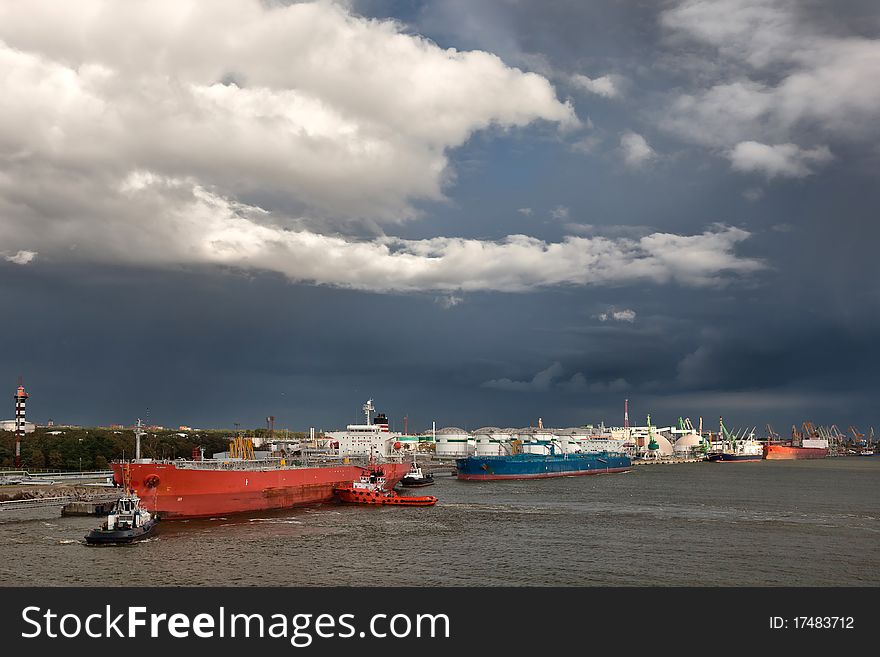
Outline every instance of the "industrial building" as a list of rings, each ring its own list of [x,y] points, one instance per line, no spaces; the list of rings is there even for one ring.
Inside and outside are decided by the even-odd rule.
[[[12,419],[10,420],[0,420],[0,431],[5,431],[14,432],[16,429],[16,420]],[[26,434],[33,433],[37,426],[32,422],[25,421],[23,424],[23,433]]]

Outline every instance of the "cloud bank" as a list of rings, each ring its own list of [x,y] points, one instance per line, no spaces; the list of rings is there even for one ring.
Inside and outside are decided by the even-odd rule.
[[[267,5],[256,0],[119,2],[83,0],[74,6],[38,0],[0,5],[0,241],[25,265],[34,247],[57,261],[131,263],[155,266],[216,265],[280,273],[294,281],[381,292],[437,291],[451,293],[483,290],[517,292],[546,286],[673,282],[703,286],[763,268],[759,261],[738,256],[734,250],[750,233],[730,226],[716,226],[697,236],[656,232],[637,240],[571,236],[555,243],[517,234],[495,241],[449,237],[415,240],[387,236],[378,226],[415,217],[414,201],[443,198],[443,187],[453,176],[445,153],[491,125],[508,130],[544,120],[565,128],[579,123],[570,105],[559,101],[545,77],[511,68],[490,52],[445,50],[389,20],[367,20],[330,1]],[[654,157],[645,139],[631,132],[621,143],[633,167]],[[372,221],[374,237],[366,239],[340,233],[338,221]]]
[[[546,368],[536,374],[529,380],[513,380],[509,378],[503,378],[488,380],[482,383],[481,387],[513,392],[545,392],[551,390],[559,390],[572,393],[584,392],[588,391],[594,393],[622,392],[630,388],[630,384],[624,378],[618,378],[608,382],[600,381],[589,383],[583,373],[577,372],[567,379],[565,375],[565,369],[560,362],[555,361]]]
[[[791,0],[685,0],[661,14],[661,25],[666,29],[672,43],[683,46],[697,45],[708,50],[690,53],[693,58],[713,60],[717,72],[713,81],[674,97],[660,124],[683,138],[711,148],[730,159],[735,170],[761,172],[768,176],[802,177],[831,159],[827,143],[834,138],[854,142],[873,138],[880,115],[880,86],[875,82],[880,65],[880,40],[859,36],[830,35],[808,20],[805,6]]]
[[[565,126],[578,124],[571,106],[559,101],[546,78],[509,67],[490,52],[443,49],[425,38],[404,33],[402,24],[389,20],[367,20],[332,2],[303,2],[286,6],[250,0],[227,0],[209,3],[186,0],[117,3],[107,0],[83,0],[74,6],[36,0],[28,3],[4,3],[0,9],[0,75],[0,155],[15,159],[23,175],[53,168],[91,177],[121,170],[145,169],[169,176],[192,176],[203,184],[220,186],[231,195],[259,191],[284,195],[318,215],[366,217],[394,221],[413,216],[412,200],[442,200],[443,186],[452,175],[444,152],[462,144],[475,131],[490,127],[519,128],[539,119]]]
[[[760,260],[737,256],[735,247],[751,235],[747,230],[718,224],[700,234],[687,236],[657,232],[639,238],[567,237],[561,242],[548,242],[524,235],[512,235],[498,241],[447,237],[413,240],[384,236],[366,241],[286,227],[268,211],[223,197],[189,180],[168,179],[143,172],[127,177],[113,193],[102,198],[102,233],[94,232],[94,204],[82,199],[78,209],[73,198],[63,208],[65,220],[45,220],[41,242],[59,258],[84,258],[104,262],[131,262],[150,265],[208,264],[277,272],[295,281],[382,292],[439,291],[491,291],[520,292],[546,286],[676,282],[696,286],[716,284],[731,275],[745,275],[765,268]],[[0,238],[5,244],[18,239],[16,229],[5,224],[0,225]]]

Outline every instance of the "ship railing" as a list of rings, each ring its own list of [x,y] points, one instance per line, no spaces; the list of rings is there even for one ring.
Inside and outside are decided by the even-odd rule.
[[[365,455],[340,455],[336,452],[328,452],[321,450],[304,450],[300,455],[284,457],[273,457],[255,460],[229,459],[206,459],[198,460],[174,459],[154,459],[151,463],[161,465],[174,465],[177,469],[200,470],[216,470],[249,471],[275,470],[282,468],[299,468],[334,465],[355,465],[368,468],[369,458]],[[390,456],[384,458],[382,462],[397,463],[402,462],[404,456]]]
[[[181,460],[156,460],[152,463],[166,465],[174,465],[177,469],[188,470],[250,471],[268,471],[280,469],[291,469],[330,465],[357,465],[367,467],[367,459],[343,458],[337,456],[329,457],[311,457],[304,458],[285,458],[283,466],[280,458],[255,460],[207,459],[197,461]]]

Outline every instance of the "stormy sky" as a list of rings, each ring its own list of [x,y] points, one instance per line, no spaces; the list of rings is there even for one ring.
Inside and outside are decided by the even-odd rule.
[[[880,11],[865,1],[703,0],[620,2],[485,0],[331,2],[36,0],[0,4],[0,372],[11,398],[19,374],[30,392],[29,419],[84,424],[131,423],[139,416],[168,426],[261,426],[273,414],[278,427],[332,429],[358,419],[369,396],[398,429],[453,425],[465,427],[621,423],[624,397],[635,421],[673,422],[680,416],[733,426],[772,424],[781,434],[803,421],[865,428],[877,423],[880,310],[877,255],[880,160]]]

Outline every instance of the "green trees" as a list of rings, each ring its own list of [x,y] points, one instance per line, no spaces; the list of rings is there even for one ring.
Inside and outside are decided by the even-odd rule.
[[[26,434],[21,444],[22,467],[36,469],[52,469],[78,471],[106,470],[112,460],[133,458],[135,453],[135,439],[132,431],[127,429],[68,427],[39,427],[34,433]],[[229,430],[205,430],[196,432],[168,430],[149,431],[142,439],[142,457],[156,459],[191,458],[195,449],[204,448],[207,457],[217,452],[226,451],[234,432]],[[14,432],[0,431],[0,468],[12,468],[14,464]],[[245,431],[245,435],[259,436],[267,433],[267,429],[257,429],[253,431]],[[291,432],[289,438],[305,438],[307,434]],[[276,437],[282,436],[282,432],[276,430]]]

